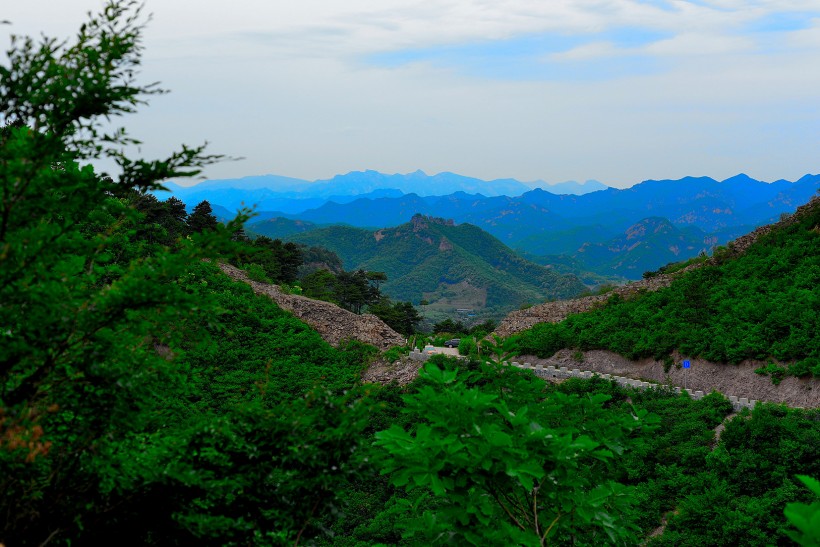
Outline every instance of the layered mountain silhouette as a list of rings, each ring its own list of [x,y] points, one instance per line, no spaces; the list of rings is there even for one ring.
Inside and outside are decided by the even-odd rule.
[[[607,188],[593,180],[581,185],[571,181],[542,189],[543,181],[524,183],[511,179],[487,181],[450,173],[428,175],[422,172],[389,175],[373,171],[360,171],[312,182],[273,175],[223,181],[207,181],[191,188],[167,185],[176,196],[190,205],[207,198],[221,218],[243,206],[256,205],[257,216],[247,225],[249,232],[281,238],[325,225],[340,224],[372,230],[400,225],[416,214],[446,218],[480,227],[517,251],[542,264],[561,264],[580,274],[579,268],[600,275],[638,279],[645,269],[656,269],[671,260],[682,260],[722,244],[761,225],[770,223],[804,203],[820,188],[820,175],[807,175],[796,181],[762,182],[742,174],[720,181],[707,177],[687,177],[675,180],[648,180],[627,189]],[[559,191],[573,191],[580,195],[555,193]]]
[[[688,177],[676,180],[650,180],[624,190],[611,188],[582,195],[556,195],[538,188],[513,197],[480,195],[458,192],[443,196],[425,196],[410,194],[394,197],[359,198],[347,203],[326,203],[320,207],[297,214],[283,216],[319,225],[338,224],[372,228],[397,225],[416,213],[451,218],[457,223],[466,222],[482,228],[508,245],[542,263],[553,263],[560,256],[559,262],[576,264],[598,274],[639,278],[644,270],[657,268],[672,260],[682,260],[722,244],[761,225],[773,222],[809,199],[820,187],[820,175],[807,175],[796,181],[760,182],[743,174],[721,181],[706,177]],[[653,228],[638,236],[640,226],[653,222],[648,219],[665,219],[668,224],[657,230]],[[267,233],[263,223],[248,226],[251,231]]]
[[[271,175],[248,177],[238,179],[208,180],[194,186],[186,187],[170,182],[166,184],[168,192],[158,192],[157,196],[162,199],[171,194],[187,203],[205,200],[235,211],[242,207],[255,207],[257,211],[275,211],[293,214],[319,207],[328,202],[343,204],[361,198],[397,197],[412,193],[424,196],[438,196],[461,192],[491,196],[507,195],[511,196],[520,195],[535,187],[546,188],[554,194],[583,194],[608,188],[603,183],[591,180],[581,183],[569,181],[551,185],[541,180],[526,183],[513,179],[499,179],[488,181],[447,172],[429,175],[420,170],[406,174],[387,174],[369,170],[354,172],[314,181]]]

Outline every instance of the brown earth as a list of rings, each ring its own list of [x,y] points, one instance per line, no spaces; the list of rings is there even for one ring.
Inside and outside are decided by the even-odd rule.
[[[400,385],[406,385],[416,379],[419,369],[424,363],[421,361],[416,361],[405,356],[398,361],[392,363],[382,359],[377,360],[369,364],[368,368],[362,375],[362,380],[365,382],[388,384],[395,381]]]

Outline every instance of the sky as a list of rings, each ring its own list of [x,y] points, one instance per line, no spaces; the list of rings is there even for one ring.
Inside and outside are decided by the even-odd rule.
[[[145,31],[142,81],[159,81],[172,93],[151,97],[150,105],[121,122],[142,142],[142,157],[159,158],[185,144],[209,143],[209,151],[245,159],[212,165],[204,174],[209,178],[235,178],[269,173],[311,180],[367,168],[390,173],[449,171],[484,179],[507,178],[553,182],[594,179],[621,188],[645,180],[707,175],[721,180],[742,172],[761,180],[793,179],[820,171],[820,0],[287,0],[145,0],[145,12],[152,16]],[[10,34],[71,37],[90,11],[100,11],[100,0],[7,0],[0,9],[0,18],[13,24],[0,26],[0,43],[6,51]]]

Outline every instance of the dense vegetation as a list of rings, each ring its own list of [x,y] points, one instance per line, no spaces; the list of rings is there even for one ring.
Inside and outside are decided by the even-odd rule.
[[[820,474],[820,413],[762,404],[727,421],[719,442],[713,430],[731,414],[731,405],[718,393],[697,401],[665,389],[646,391],[624,388],[603,380],[569,380],[557,386],[545,383],[528,372],[436,359],[419,380],[403,391],[393,385],[380,388],[372,395],[377,400],[366,435],[388,450],[387,455],[373,454],[392,474],[349,484],[342,496],[350,506],[331,527],[335,535],[321,544],[365,547],[376,543],[473,544],[539,544],[528,525],[535,524],[516,500],[525,497],[526,484],[509,479],[523,472],[518,466],[532,464],[526,470],[536,476],[542,464],[562,486],[561,491],[543,492],[544,499],[572,499],[574,485],[592,479],[596,486],[613,480],[611,495],[620,490],[622,495],[603,503],[609,516],[618,515],[620,541],[607,537],[606,519],[591,526],[584,523],[584,505],[574,505],[572,531],[553,530],[549,544],[635,544],[666,521],[664,533],[651,539],[649,545],[788,545],[783,509],[789,504],[815,500],[795,477],[796,473]],[[567,466],[590,466],[566,469],[560,457],[538,453],[555,448],[532,441],[538,429],[516,430],[517,419],[550,428],[550,433],[582,431],[618,454],[615,459],[568,461]],[[614,444],[603,437],[638,416],[642,425]],[[571,469],[577,475],[570,481],[563,473]],[[478,504],[472,496],[483,495],[487,502]],[[553,510],[545,500],[544,511]]]
[[[662,358],[677,350],[686,355],[701,357],[715,362],[737,363],[746,359],[770,360],[772,364],[765,370],[776,375],[820,375],[820,280],[820,206],[816,201],[787,223],[762,236],[744,253],[739,255],[728,249],[718,251],[715,256],[717,262],[683,274],[667,288],[624,301],[616,295],[602,308],[573,316],[558,324],[540,324],[520,335],[520,352],[548,357],[561,348],[608,349],[631,358],[649,357]]]
[[[101,117],[128,113],[149,90],[130,80],[139,61],[140,15],[133,2],[112,3],[85,25],[75,43],[23,40],[12,49],[10,66],[0,66],[0,185],[0,543],[10,545],[252,545],[416,543],[433,544],[635,544],[658,524],[661,513],[678,508],[660,542],[734,544],[740,529],[751,546],[784,539],[786,502],[812,502],[810,492],[797,486],[795,472],[820,475],[818,414],[764,405],[729,422],[717,449],[711,451],[712,429],[730,409],[719,394],[697,402],[666,392],[633,392],[600,380],[551,386],[528,373],[491,364],[435,359],[411,386],[362,386],[357,378],[375,349],[356,343],[331,348],[311,329],[251,289],[222,275],[213,261],[263,257],[271,272],[292,272],[293,262],[266,243],[250,247],[240,236],[243,217],[225,227],[212,221],[205,204],[188,216],[179,200],[161,202],[145,196],[163,178],[193,174],[213,158],[188,148],[164,161],[131,160],[120,152],[126,132],[99,136]],[[115,157],[123,171],[116,181],[83,164],[103,154]]]

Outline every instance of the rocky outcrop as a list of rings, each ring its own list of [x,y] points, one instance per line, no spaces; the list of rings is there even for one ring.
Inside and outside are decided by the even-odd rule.
[[[388,384],[395,382],[401,385],[406,385],[415,380],[418,376],[418,372],[424,362],[413,360],[407,357],[403,357],[397,361],[391,363],[382,359],[377,360],[369,364],[368,368],[362,373],[362,380],[365,382]]]
[[[245,272],[228,264],[219,264],[220,270],[233,279],[250,285],[256,294],[268,296],[282,308],[292,313],[298,318],[312,327],[329,343],[337,347],[342,340],[354,339],[377,347],[382,350],[395,346],[403,346],[406,339],[373,314],[357,315],[330,303],[296,295],[284,294],[278,286],[254,281],[248,278]]]
[[[712,257],[704,262],[695,263],[669,275],[662,274],[625,285],[605,294],[563,301],[550,302],[510,313],[501,323],[493,334],[505,337],[530,328],[536,324],[544,322],[556,323],[561,321],[571,314],[585,312],[603,303],[613,294],[617,294],[626,299],[641,292],[654,291],[669,286],[674,278],[690,270],[717,263],[717,259]],[[806,204],[796,209],[795,213],[774,224],[763,226],[729,243],[728,252],[732,256],[743,254],[753,243],[776,228],[786,226],[797,222],[801,216],[820,205],[820,197],[815,196]]]
[[[779,222],[759,227],[750,233],[743,236],[739,237],[728,244],[729,249],[737,254],[742,254],[759,238],[769,233],[777,227],[784,227],[795,223],[805,214],[809,211],[820,206],[820,196],[815,196],[804,205],[797,208],[794,214],[790,215],[785,215]]]

